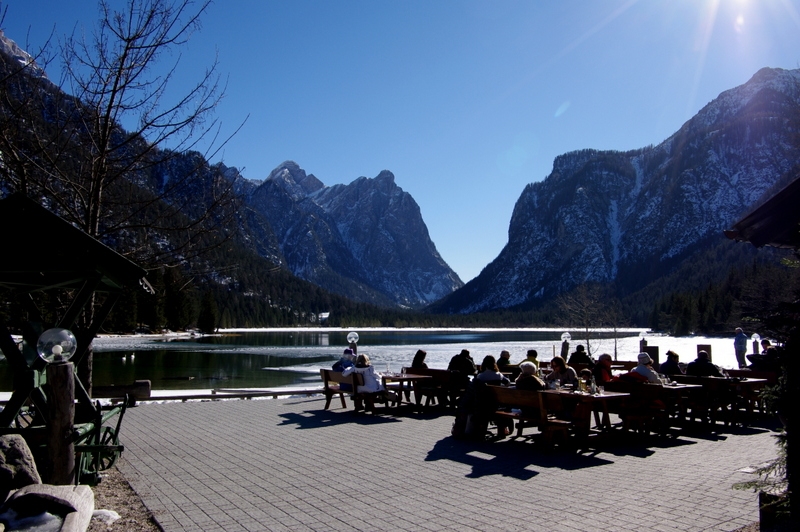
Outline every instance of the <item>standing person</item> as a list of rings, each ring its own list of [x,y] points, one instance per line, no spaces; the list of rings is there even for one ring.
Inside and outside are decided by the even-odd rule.
[[[737,327],[735,330],[736,333],[734,343],[735,353],[739,368],[743,368],[747,366],[746,355],[748,338],[741,328]]]

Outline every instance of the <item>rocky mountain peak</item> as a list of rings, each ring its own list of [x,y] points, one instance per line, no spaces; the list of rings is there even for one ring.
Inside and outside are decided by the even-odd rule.
[[[762,69],[743,85],[722,93],[660,145],[624,152],[583,149],[556,157],[552,172],[545,180],[527,185],[514,208],[509,228],[509,240],[499,256],[475,279],[441,303],[440,311],[471,312],[528,305],[538,300],[550,299],[585,282],[611,283],[627,294],[674,270],[680,263],[713,243],[726,240],[721,231],[798,174],[800,154],[800,70]]]
[[[322,182],[321,182],[312,174],[308,174],[293,161],[286,161],[272,171],[266,181],[271,181],[281,186],[294,200],[299,200],[326,187]]]

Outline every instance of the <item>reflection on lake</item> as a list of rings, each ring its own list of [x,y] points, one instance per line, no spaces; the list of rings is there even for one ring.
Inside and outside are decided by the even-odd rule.
[[[149,379],[156,390],[173,390],[227,388],[267,388],[287,386],[318,386],[320,368],[329,368],[347,345],[346,337],[349,330],[325,331],[249,331],[194,338],[181,337],[167,341],[160,337],[102,337],[95,340],[93,372],[95,385],[129,384],[136,380]],[[377,369],[397,371],[403,366],[409,365],[416,349],[424,349],[428,353],[426,361],[429,367],[446,368],[450,358],[462,349],[469,349],[477,364],[486,355],[497,356],[502,349],[510,351],[512,363],[522,360],[528,349],[538,349],[540,360],[549,360],[560,351],[562,329],[506,330],[359,330],[358,351],[369,355]],[[723,347],[730,343],[732,356],[732,339],[721,339],[653,337],[648,339],[651,345],[662,344],[661,352],[676,348],[684,362],[694,359],[695,344],[720,342],[714,353],[714,363],[729,367]],[[618,332],[616,341],[612,332],[603,333],[604,338],[591,341],[593,354],[617,352],[619,360],[634,360],[639,350],[639,328]],[[12,390],[12,380],[6,361],[0,363],[0,391]],[[572,348],[581,342],[579,332],[573,331]]]

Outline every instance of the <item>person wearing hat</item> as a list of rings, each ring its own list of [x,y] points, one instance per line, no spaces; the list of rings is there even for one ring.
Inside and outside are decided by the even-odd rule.
[[[653,368],[653,361],[649,354],[645,352],[643,352],[638,355],[638,365],[630,371],[632,373],[636,373],[646,378],[648,382],[656,383],[660,382],[659,376]]]

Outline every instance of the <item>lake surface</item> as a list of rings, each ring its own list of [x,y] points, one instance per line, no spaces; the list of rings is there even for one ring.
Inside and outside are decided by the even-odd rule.
[[[95,340],[94,381],[95,385],[128,384],[140,379],[149,379],[154,390],[183,390],[225,388],[270,388],[292,386],[316,386],[320,383],[319,368],[331,368],[346,346],[348,330],[230,330],[218,335],[201,337],[169,336],[100,337]],[[358,353],[367,353],[378,370],[399,371],[402,366],[409,365],[417,348],[427,351],[426,363],[433,368],[446,368],[451,357],[467,348],[477,364],[486,355],[498,356],[501,350],[509,350],[513,364],[524,359],[528,349],[537,349],[540,360],[545,361],[560,353],[562,329],[480,329],[460,330],[356,329],[359,334]],[[697,344],[711,344],[714,362],[724,367],[734,367],[733,338],[648,336],[644,338],[653,346],[659,346],[662,357],[669,348],[679,353],[684,363],[695,359]],[[638,353],[641,329],[631,329],[620,332],[603,331],[596,334],[604,338],[590,340],[592,355],[608,352],[620,360],[635,360]],[[4,359],[0,364],[0,391],[11,391],[13,382]],[[579,331],[571,330],[571,352],[578,343],[585,344]]]

